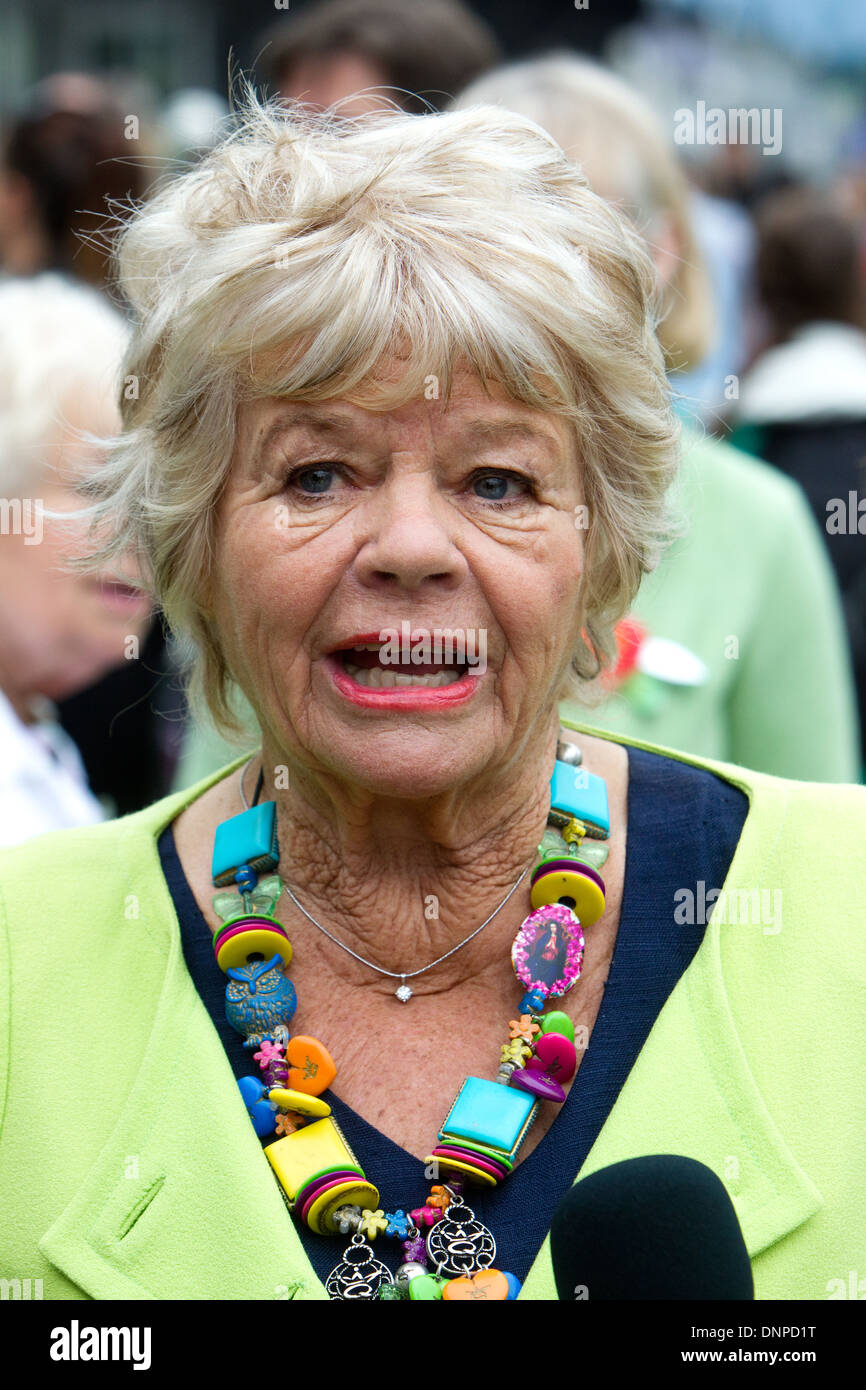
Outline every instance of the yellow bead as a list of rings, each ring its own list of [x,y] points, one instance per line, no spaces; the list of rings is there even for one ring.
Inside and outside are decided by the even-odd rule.
[[[516,1066],[523,1067],[525,1058],[531,1056],[531,1048],[519,1038],[501,1046],[500,1058],[502,1062],[513,1062]]]
[[[498,1183],[498,1179],[492,1175],[467,1163],[453,1158],[436,1155],[425,1159],[426,1164],[436,1164],[441,1170],[448,1171],[453,1169],[463,1172],[472,1180],[484,1185],[495,1187]]]
[[[359,1226],[359,1230],[371,1238],[375,1238],[379,1233],[386,1230],[389,1223],[383,1209],[368,1209],[364,1211]]]
[[[536,909],[556,904],[563,898],[570,898],[575,904],[573,909],[582,926],[590,926],[600,918],[604,910],[605,896],[593,879],[575,869],[555,868],[539,874],[531,888],[531,906]]]
[[[562,831],[562,838],[568,843],[580,844],[586,833],[586,828],[583,822],[575,817],[570,820],[568,824]]]
[[[355,1180],[341,1183],[324,1191],[312,1204],[307,1212],[306,1223],[313,1232],[323,1234],[336,1231],[337,1227],[332,1219],[337,1210],[344,1205],[355,1205],[363,1207],[377,1207],[379,1200],[379,1191],[371,1184],[363,1180]]]
[[[268,1098],[281,1109],[294,1112],[308,1117],[321,1118],[331,1115],[331,1107],[318,1097],[290,1089],[276,1088],[269,1091]]]
[[[266,960],[271,959],[276,953],[280,956],[285,967],[291,963],[293,952],[291,944],[286,937],[277,932],[262,928],[253,928],[240,932],[224,941],[217,954],[217,962],[223,973],[230,968],[240,968],[246,965],[248,956],[252,954],[259,954]]]
[[[287,1196],[292,1200],[312,1175],[327,1169],[360,1166],[333,1118],[329,1115],[305,1126],[294,1133],[266,1146],[264,1151]]]

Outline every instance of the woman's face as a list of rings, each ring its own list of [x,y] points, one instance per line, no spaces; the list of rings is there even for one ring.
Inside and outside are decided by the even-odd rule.
[[[557,933],[557,927],[554,922],[551,927],[547,942],[542,951],[542,958],[546,961],[556,961],[559,950],[559,943]]]
[[[0,684],[17,704],[39,693],[58,701],[94,682],[112,668],[135,656],[151,621],[152,604],[146,597],[111,574],[92,574],[69,569],[69,558],[86,555],[90,547],[87,521],[55,520],[46,512],[74,513],[84,506],[75,485],[101,462],[100,452],[79,437],[80,430],[106,435],[117,431],[120,422],[113,408],[84,395],[63,410],[65,422],[40,448],[41,471],[34,467],[31,482],[33,496],[26,499],[31,524],[27,533],[0,537]],[[132,578],[132,563],[120,567]]]
[[[339,400],[307,405],[270,398],[240,407],[235,463],[217,512],[215,563],[207,602],[231,670],[259,713],[265,743],[310,767],[329,770],[380,795],[419,797],[436,794],[519,757],[534,729],[549,737],[559,686],[578,637],[577,595],[584,554],[576,509],[582,501],[580,470],[567,422],[517,403],[497,386],[486,393],[473,375],[456,376],[451,401],[419,399],[387,413]],[[400,639],[387,648],[389,630]]]

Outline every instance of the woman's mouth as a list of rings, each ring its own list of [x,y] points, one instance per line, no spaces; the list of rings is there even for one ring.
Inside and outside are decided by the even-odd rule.
[[[131,616],[145,615],[152,609],[152,601],[143,591],[121,581],[99,577],[89,579],[90,586],[96,593],[104,606],[109,610]]]
[[[369,689],[424,688],[439,688],[455,684],[468,671],[466,666],[450,666],[439,663],[391,663],[383,665],[380,659],[382,643],[371,643],[337,652],[336,656],[346,673],[358,684]]]
[[[450,664],[446,662],[383,662],[383,643],[379,641],[360,641],[355,645],[334,651],[324,660],[337,691],[355,705],[372,709],[388,707],[405,710],[422,711],[463,703],[473,697],[479,687],[481,672],[476,675],[468,665]]]

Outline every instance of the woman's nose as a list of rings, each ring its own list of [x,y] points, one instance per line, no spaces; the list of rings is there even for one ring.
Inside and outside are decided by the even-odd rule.
[[[375,586],[382,585],[415,591],[429,583],[441,588],[456,588],[467,574],[467,563],[454,538],[446,500],[441,497],[432,478],[425,473],[413,473],[385,485],[370,503],[370,510],[365,518],[366,535],[356,558],[356,571],[362,583]]]

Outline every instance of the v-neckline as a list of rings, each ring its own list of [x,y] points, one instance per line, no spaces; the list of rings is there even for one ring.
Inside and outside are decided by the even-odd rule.
[[[412,1161],[423,1175],[424,1162],[370,1123],[362,1114],[329,1090],[322,1095],[331,1106],[339,1125],[342,1116],[347,1117],[378,1145],[384,1147],[386,1152],[402,1162]],[[612,974],[621,955],[622,923],[626,918],[626,908],[632,892],[626,896],[628,880],[629,849],[633,829],[631,803],[632,766],[629,750],[626,746],[627,763],[626,806],[626,841],[623,886],[618,926],[608,974]],[[172,830],[172,846],[179,867],[181,891],[186,900],[185,910],[209,941],[213,934],[195,896],[177,851]],[[553,1123],[543,1137],[528,1156],[518,1164],[522,1171],[530,1170],[537,1155],[542,1154],[555,1127]],[[582,1061],[566,1098],[557,1115],[557,1120],[574,1110],[573,1098],[579,1087],[581,1073],[584,1068]],[[593,1032],[607,1013],[605,1007],[608,996],[605,991],[593,1027]],[[178,919],[178,931],[182,930]]]
[[[585,1128],[580,1110],[587,1090],[596,1104],[595,1089],[605,1090],[616,1067],[600,1062],[595,1076],[593,1062],[585,1056],[567,1098],[556,1119],[531,1153],[519,1164],[522,1186],[533,1186],[555,1159],[561,1168],[561,1149],[570,1142],[583,1140]],[[331,1104],[337,1123],[350,1132],[346,1136],[364,1164],[364,1150],[377,1149],[381,1167],[393,1173],[402,1169],[400,1183],[424,1185],[424,1163],[373,1125],[359,1112],[335,1095],[326,1092],[324,1098]],[[634,766],[630,748],[626,747],[628,761],[627,836],[620,920],[608,975],[608,983],[593,1029],[593,1036],[617,1035],[611,1019],[611,1009],[616,1008],[609,982],[618,979],[624,958],[632,953],[635,944],[631,942],[637,919],[630,925],[631,907],[636,885],[630,872],[629,845],[636,846],[631,834],[635,819],[633,790],[634,784]],[[209,938],[210,931],[178,859],[186,907],[198,928]],[[294,1233],[313,1278],[323,1287],[322,1277],[315,1269],[300,1234],[295,1229]],[[640,1052],[642,1041],[609,1101],[611,1109]],[[607,1109],[589,1145],[590,1150],[607,1120]],[[688,967],[689,961],[668,990],[665,1000]],[[541,1248],[535,1251],[528,1271],[535,1267]],[[735,787],[735,783],[719,777],[723,785]],[[488,1194],[484,1193],[476,1199],[476,1205]],[[734,856],[727,865],[728,877]]]

